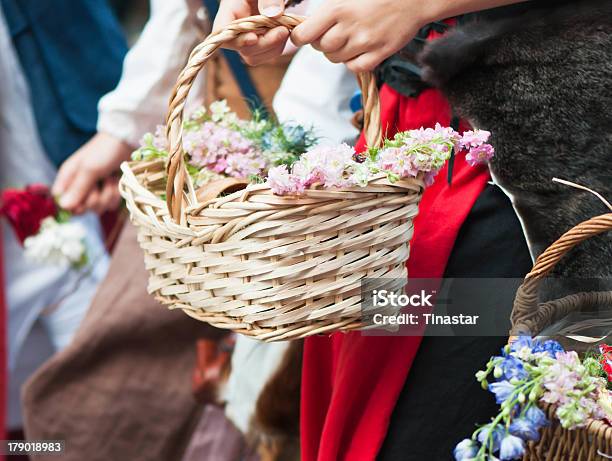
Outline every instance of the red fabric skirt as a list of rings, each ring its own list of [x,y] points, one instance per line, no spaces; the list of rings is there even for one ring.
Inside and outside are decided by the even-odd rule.
[[[302,382],[301,420],[302,461],[356,460],[374,460],[383,442],[393,409],[421,342],[418,336],[392,336],[380,337],[364,336],[359,332],[335,333],[328,337],[312,337],[305,340]],[[411,245],[411,254],[407,265],[410,278],[441,278],[459,230],[474,203],[490,178],[485,166],[468,167],[463,155],[457,155],[454,163],[452,185],[447,184],[447,166],[437,176],[434,184],[426,189],[421,202]],[[437,122],[445,126],[450,126],[451,111],[447,101],[437,90],[427,89],[415,98],[405,98],[387,86],[381,88],[381,115],[386,136],[391,137],[398,131],[434,126]],[[361,138],[357,149],[363,149],[365,143]]]
[[[7,328],[7,309],[5,293],[4,263],[3,252],[3,247],[2,226],[0,222],[0,394],[2,397],[0,400],[0,435],[2,439],[6,439],[6,418],[7,404],[6,399],[8,383],[7,361],[8,351],[6,328]],[[4,459],[4,455],[0,455],[0,461]]]

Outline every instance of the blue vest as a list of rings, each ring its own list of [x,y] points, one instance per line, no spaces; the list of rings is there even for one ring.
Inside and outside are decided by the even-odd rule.
[[[51,161],[58,166],[96,132],[97,114],[97,103],[102,96],[116,86],[120,77],[123,59],[127,49],[121,30],[106,0],[0,0],[13,43],[29,86],[32,104],[40,138]]]

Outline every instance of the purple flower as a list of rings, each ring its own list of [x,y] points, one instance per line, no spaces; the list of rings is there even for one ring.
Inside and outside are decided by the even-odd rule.
[[[478,432],[477,439],[481,444],[486,446],[493,451],[497,451],[499,449],[501,441],[505,433],[504,428],[500,425],[492,426],[490,424],[485,426]]]
[[[495,396],[497,404],[501,404],[509,398],[512,393],[515,389],[515,386],[508,382],[504,380],[496,383],[491,383],[488,387],[489,391],[491,391]]]
[[[525,440],[532,440],[536,441],[539,440],[540,436],[537,426],[531,421],[525,417],[515,418],[511,424],[509,428],[510,434],[520,437]]]
[[[478,452],[479,446],[476,442],[470,439],[465,439],[456,446],[453,452],[456,461],[467,461],[472,459],[476,456]]]
[[[520,438],[510,434],[508,434],[502,439],[500,449],[499,456],[502,461],[513,460],[521,457],[524,453],[525,449],[525,445],[524,440]]]
[[[526,411],[524,416],[528,420],[539,429],[539,428],[548,426],[550,423],[545,414],[538,406],[532,405]]]

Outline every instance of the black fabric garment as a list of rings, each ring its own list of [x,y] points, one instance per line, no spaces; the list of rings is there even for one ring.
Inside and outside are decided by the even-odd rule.
[[[490,356],[497,354],[507,341],[507,337],[424,337],[420,348],[392,415],[388,432],[378,457],[379,461],[424,461],[451,460],[453,447],[464,438],[470,437],[477,424],[487,423],[498,409],[492,395],[481,388],[474,376],[477,371],[483,368]],[[497,186],[487,185],[470,212],[460,231],[446,268],[445,278],[477,277],[482,278],[521,278],[530,270],[532,263],[520,225],[508,199]],[[451,292],[450,297],[455,298],[462,294]],[[512,300],[504,300],[507,305]]]
[[[425,89],[430,86],[421,80],[421,69],[416,63],[414,58],[421,52],[429,34],[433,31],[441,33],[445,32],[449,26],[440,22],[435,22],[426,25],[419,30],[414,38],[401,50],[388,58],[379,65],[375,71],[379,84],[386,84],[401,94],[410,97],[416,97]]]

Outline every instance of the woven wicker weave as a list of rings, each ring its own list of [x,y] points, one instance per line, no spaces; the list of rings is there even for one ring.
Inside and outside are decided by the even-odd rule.
[[[563,235],[538,257],[534,266],[517,292],[512,313],[512,328],[511,335],[527,334],[532,336],[536,335],[560,318],[577,309],[600,304],[607,304],[612,305],[612,292],[591,292],[574,294],[558,300],[538,304],[538,293],[540,285],[545,277],[550,274],[555,266],[574,246],[591,237],[612,230],[612,213],[608,213],[583,222],[567,232]]]
[[[543,278],[547,276],[561,259],[576,245],[593,236],[612,230],[612,213],[608,213],[583,222],[567,232],[538,257],[534,266],[519,289],[513,306],[511,335],[526,335],[535,336],[557,320],[577,309],[600,305],[612,305],[612,292],[577,293],[558,300],[538,304],[538,290]],[[552,425],[543,429],[539,443],[530,442],[522,461],[601,461],[612,458],[612,427],[605,422],[590,420],[584,428],[573,430],[565,430],[554,416],[555,406],[549,406],[547,410]]]
[[[301,21],[298,17],[287,15],[277,19],[257,16],[237,21],[209,37],[194,49],[172,95],[167,122],[171,156],[167,170],[162,162],[135,162],[122,165],[123,175],[120,186],[133,222],[139,228],[139,240],[150,276],[149,291],[171,308],[179,308],[196,319],[267,341],[298,338],[331,331],[356,329],[364,326],[361,311],[360,283],[366,277],[407,278],[405,263],[409,255],[409,243],[423,188],[422,179],[403,180],[391,184],[384,176],[376,177],[364,188],[310,190],[298,197],[274,195],[266,185],[250,185],[244,190],[199,204],[185,167],[181,140],[184,103],[194,80],[207,61],[221,45],[248,31],[260,31],[281,25],[291,29]],[[378,93],[372,74],[361,74],[359,78],[364,97],[366,139],[371,147],[382,142]],[[168,201],[161,200],[165,192]]]

